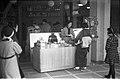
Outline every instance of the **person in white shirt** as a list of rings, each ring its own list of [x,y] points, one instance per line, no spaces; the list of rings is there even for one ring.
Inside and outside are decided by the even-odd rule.
[[[0,43],[0,78],[21,78],[21,77],[20,73],[17,59],[17,55],[21,54],[22,50],[22,49],[19,44],[15,41],[13,41],[12,37],[13,37],[15,33],[13,29],[11,27],[7,26],[3,27],[1,34],[2,36],[2,41]]]

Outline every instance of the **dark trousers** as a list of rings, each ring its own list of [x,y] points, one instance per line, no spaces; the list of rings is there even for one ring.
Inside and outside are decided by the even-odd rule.
[[[115,65],[113,64],[109,64],[109,68],[110,66],[109,70],[109,74],[107,75],[111,76],[112,74],[112,78],[115,78]]]
[[[21,78],[25,78],[25,76],[22,70],[21,69],[20,65],[18,64],[21,77]]]
[[[86,67],[87,65],[87,56],[88,48],[81,48],[81,45],[77,45],[76,49],[75,58],[75,66],[78,67]]]

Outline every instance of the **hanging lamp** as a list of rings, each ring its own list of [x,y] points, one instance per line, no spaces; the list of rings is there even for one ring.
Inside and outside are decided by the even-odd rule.
[[[88,1],[89,0],[80,0],[80,3],[84,5],[86,5]]]
[[[50,7],[54,6],[54,1],[50,0],[49,2],[48,0],[48,4]]]

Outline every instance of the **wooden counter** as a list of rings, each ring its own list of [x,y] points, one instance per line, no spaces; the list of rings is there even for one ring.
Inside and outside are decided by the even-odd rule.
[[[73,47],[66,47],[54,48],[42,49],[35,47],[33,49],[33,61],[32,59],[33,64],[33,68],[38,71],[41,72],[51,71],[65,69],[69,68],[73,68],[74,66],[75,49],[77,48]],[[89,61],[86,63],[89,64],[92,62],[90,61],[91,59],[89,54],[91,53],[88,53],[88,57],[87,57]]]

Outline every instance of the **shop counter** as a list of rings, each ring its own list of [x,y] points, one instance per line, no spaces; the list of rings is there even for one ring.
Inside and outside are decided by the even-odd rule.
[[[58,42],[58,44],[50,44],[52,45],[47,44],[48,40],[48,37],[52,34],[50,33],[30,33],[30,50],[31,60],[33,64],[33,68],[38,71],[41,72],[45,72],[57,70],[72,68],[75,66],[75,53],[76,47],[72,46],[68,46],[60,44],[59,44],[61,41],[61,37],[60,39],[59,33],[53,33],[57,36]],[[91,53],[90,51],[87,55],[87,64],[88,66],[91,62]],[[44,43],[41,42],[40,45],[40,47],[36,46],[36,44],[34,44],[38,41],[41,41],[41,37],[44,41]],[[79,33],[79,29],[78,31],[75,28],[75,32],[77,32],[76,34],[76,36],[78,32]]]
[[[33,68],[38,71],[41,72],[45,72],[57,70],[72,68],[75,66],[75,51],[76,47],[75,47],[69,46],[71,47],[66,47],[52,48],[44,49],[40,49],[40,47],[34,47],[33,49],[33,53],[32,55],[33,59],[32,57]],[[87,64],[88,66],[91,62],[91,53],[89,52],[87,56]]]

